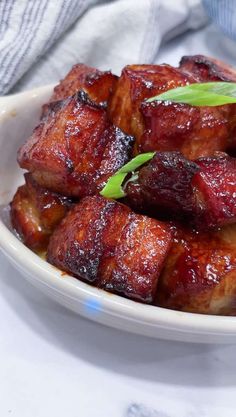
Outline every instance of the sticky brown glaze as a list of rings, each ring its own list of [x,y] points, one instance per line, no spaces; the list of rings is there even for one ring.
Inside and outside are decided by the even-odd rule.
[[[191,161],[187,159],[179,152],[158,152],[154,157],[147,165],[140,169],[137,181],[128,183],[126,190],[127,195],[126,199],[127,203],[136,209],[140,206],[142,211],[150,213],[156,217],[168,216],[166,218],[182,220],[185,224],[186,220],[195,228],[199,230],[213,228],[236,222],[236,160],[223,153],[218,153],[214,157],[202,158],[195,161]]]
[[[70,211],[52,235],[48,248],[47,258],[50,263],[82,280],[92,283],[98,287],[123,295],[129,298],[149,303],[153,301],[159,275],[171,243],[171,234],[167,225],[153,219],[133,213],[127,206],[99,196],[85,198]]]
[[[236,70],[232,67],[219,60],[209,57],[201,55],[195,55],[193,56],[183,56],[180,62],[179,68],[185,72],[190,74],[190,75],[194,74],[200,82],[209,81],[232,81],[236,82]]]
[[[90,101],[85,93],[81,92],[67,99],[52,109],[36,128],[31,136],[18,152],[18,161],[21,167],[31,172],[34,179],[41,185],[53,191],[69,196],[80,197],[93,194],[102,189],[109,177],[128,161],[131,155],[133,142],[133,138],[124,134],[121,130],[113,125],[108,121],[106,112],[102,106],[97,105]]]
[[[42,250],[46,248],[50,236],[52,232],[62,219],[73,204],[71,200],[65,197],[50,191],[40,186],[35,182],[30,174],[25,174],[25,180],[26,184],[18,188],[16,193],[13,198],[11,205],[11,221],[14,228],[24,243],[27,246],[34,250]]]
[[[194,203],[192,184],[191,182],[194,175],[199,169],[198,165],[194,162],[187,160],[180,152],[157,152],[152,160],[145,166],[140,169],[137,181],[128,183],[126,189],[128,203],[130,201],[133,207],[141,206],[143,210],[153,211],[153,214],[159,214],[163,212],[168,216],[181,217],[184,212],[184,217],[192,215]]]
[[[208,70],[203,71],[197,70],[199,64],[200,56],[192,56],[191,64],[187,64],[187,59],[181,63],[179,68],[175,68],[168,65],[131,65],[124,68],[113,95],[108,109],[111,120],[125,132],[134,135],[136,139],[136,153],[158,150],[163,151],[169,151],[180,150],[187,158],[194,159],[204,156],[210,156],[216,151],[223,151],[234,147],[236,133],[236,106],[232,105],[212,107],[194,107],[187,105],[168,102],[159,102],[147,103],[145,99],[155,96],[173,88],[193,83],[217,80],[223,79],[223,73],[227,79],[233,81],[235,77],[235,71],[224,68],[205,57],[205,66]],[[204,56],[200,61],[204,62]]]
[[[210,156],[216,151],[224,151],[229,145],[229,139],[232,129],[231,123],[229,122],[230,106],[210,107],[193,107],[186,104],[182,104],[167,102],[160,102],[156,101],[151,103],[143,103],[141,106],[141,111],[144,118],[145,125],[145,129],[140,142],[140,152],[147,152],[155,150],[164,151],[174,151],[179,150],[188,158],[193,160],[201,156]]]
[[[201,55],[196,55],[194,56],[185,56],[181,59],[179,68],[197,78],[198,82],[217,81],[236,82],[236,70],[232,67],[222,62],[222,61]],[[236,152],[236,105],[234,104],[223,106],[225,112],[227,110],[228,114],[229,126],[229,134],[227,147],[227,151],[234,153]]]
[[[198,234],[175,227],[175,241],[167,258],[163,272],[160,278],[157,291],[156,304],[160,306],[172,309],[196,313],[228,315],[236,315],[236,225],[228,226],[217,232]]]
[[[109,101],[111,93],[112,93],[115,87],[118,77],[113,74],[109,71],[103,72],[95,68],[87,66],[83,64],[78,64],[73,66],[69,73],[65,77],[54,89],[53,95],[50,99],[50,102],[53,102],[61,100],[73,95],[78,91],[83,90],[87,93],[91,100],[98,104],[103,103]]]
[[[135,212],[149,214],[152,218],[151,211],[149,211],[150,206],[148,204],[138,179],[134,180],[136,181],[127,181],[127,182],[123,187],[126,194],[126,198],[125,196],[122,200],[122,202],[132,208]],[[151,206],[153,206],[152,203]]]
[[[140,139],[145,129],[145,125],[142,114],[140,112],[140,106],[145,99],[149,98],[168,90],[176,87],[185,85],[189,82],[194,82],[195,79],[177,69],[168,65],[128,65],[123,70],[119,79],[108,110],[113,123],[121,128],[126,133],[134,135],[137,140],[137,145],[140,145]]]
[[[200,169],[194,176],[192,180],[193,192],[195,197],[196,207],[196,219],[195,224],[200,228],[202,224],[208,227],[208,228],[217,227],[236,222],[236,159],[223,154],[215,157],[198,159],[196,162]]]

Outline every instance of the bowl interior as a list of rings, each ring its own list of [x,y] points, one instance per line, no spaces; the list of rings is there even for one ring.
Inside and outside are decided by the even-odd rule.
[[[41,259],[22,244],[10,230],[6,206],[9,204],[18,186],[23,183],[23,172],[18,166],[16,160],[18,148],[28,137],[39,120],[41,105],[47,101],[51,94],[53,86],[48,86],[12,96],[0,98],[0,205],[1,209],[0,216],[0,247],[10,260],[19,270],[23,271],[26,278],[46,293],[67,307],[91,319],[108,325],[144,335],[160,338],[196,342],[236,342],[236,318],[232,317],[206,316],[169,310],[137,303],[92,287],[69,276],[62,275],[60,271]]]
[[[8,204],[18,186],[23,183],[23,172],[19,167],[16,161],[18,148],[26,139],[31,133],[33,129],[39,120],[41,106],[49,97],[52,91],[53,86],[48,86],[28,92],[0,98],[0,179],[0,205]]]

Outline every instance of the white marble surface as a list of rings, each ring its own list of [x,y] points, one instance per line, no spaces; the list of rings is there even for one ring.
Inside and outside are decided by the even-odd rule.
[[[186,344],[154,340],[125,333],[104,327],[81,318],[66,310],[49,299],[28,284],[12,266],[0,254],[0,416],[29,417],[157,417],[235,417],[236,375],[236,346],[227,346]],[[178,39],[160,52],[157,60],[175,63],[182,54],[189,53],[205,53],[223,58],[233,63],[234,59],[215,30],[209,27],[207,30]]]
[[[106,417],[235,417],[236,371],[236,346],[226,346],[186,344],[162,341],[131,335],[99,325],[81,318],[59,306],[32,287],[20,275],[1,255],[0,308],[0,417],[46,417],[50,416],[65,417]]]

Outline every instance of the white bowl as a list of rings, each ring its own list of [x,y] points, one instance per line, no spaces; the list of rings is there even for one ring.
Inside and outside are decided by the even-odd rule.
[[[2,208],[0,222],[0,248],[17,269],[24,273],[25,277],[34,285],[48,295],[70,309],[90,319],[113,327],[140,334],[158,338],[191,342],[217,343],[229,343],[236,342],[236,317],[227,317],[203,315],[180,312],[147,305],[140,304],[95,288],[62,273],[35,254],[21,243],[14,235],[8,226],[4,210]],[[18,185],[23,183],[23,174],[16,162],[16,155],[18,147],[30,134],[38,119],[41,105],[47,100],[52,91],[52,86],[47,86],[16,95],[0,98],[0,202],[1,208],[9,203]]]

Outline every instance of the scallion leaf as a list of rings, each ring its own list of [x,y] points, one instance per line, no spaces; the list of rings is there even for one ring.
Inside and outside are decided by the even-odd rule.
[[[191,84],[181,87],[174,88],[154,97],[150,98],[146,100],[147,102],[160,101],[169,101],[171,102],[188,104],[194,106],[218,106],[232,103],[236,103],[236,83],[232,82],[208,82],[206,83],[199,83]]]
[[[121,168],[111,177],[110,177],[108,181],[100,193],[103,196],[109,198],[118,199],[124,197],[126,195],[122,187],[122,185],[126,177],[129,173],[133,173],[139,167],[147,162],[152,159],[156,152],[150,152],[148,153],[140,154],[135,157]]]

